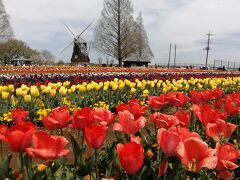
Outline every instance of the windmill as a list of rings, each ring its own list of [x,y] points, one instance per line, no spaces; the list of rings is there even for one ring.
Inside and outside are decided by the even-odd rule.
[[[70,46],[73,45],[73,51],[71,59],[71,64],[85,64],[90,62],[89,55],[89,53],[91,44],[90,42],[88,46],[87,40],[86,42],[82,37],[81,37],[86,30],[93,24],[91,22],[81,33],[77,34],[73,33],[72,29],[67,25],[65,23],[64,26],[68,32],[73,38],[73,40],[71,41],[62,48],[60,52],[62,52]]]

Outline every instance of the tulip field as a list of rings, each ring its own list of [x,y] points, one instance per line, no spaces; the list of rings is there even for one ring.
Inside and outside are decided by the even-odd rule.
[[[177,69],[161,69],[151,68],[147,69],[127,68],[102,68],[61,66],[51,67],[0,67],[0,179],[21,180],[123,180],[161,180],[201,180],[240,179],[240,72],[222,71],[208,71]]]

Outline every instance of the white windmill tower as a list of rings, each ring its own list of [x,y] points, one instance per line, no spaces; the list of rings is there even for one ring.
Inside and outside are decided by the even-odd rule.
[[[91,22],[81,33],[77,34],[73,33],[72,29],[67,25],[65,23],[64,26],[69,33],[73,38],[73,40],[71,41],[62,48],[60,52],[62,52],[70,46],[73,45],[73,51],[71,59],[71,63],[74,64],[86,64],[90,62],[89,55],[89,53],[91,44],[90,42],[88,46],[87,40],[86,42],[82,37],[81,37],[86,30],[93,24]]]

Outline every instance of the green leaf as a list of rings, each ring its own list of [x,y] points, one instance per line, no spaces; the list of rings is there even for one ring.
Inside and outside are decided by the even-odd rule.
[[[149,179],[147,177],[151,172],[151,167],[146,166],[145,165],[142,169],[140,177],[140,180],[144,180]]]
[[[75,164],[77,165],[81,165],[82,152],[83,150],[82,151],[79,145],[71,134],[70,135],[70,139],[72,146],[73,151],[75,159]]]
[[[1,176],[3,176],[7,177],[9,173],[10,163],[12,156],[13,155],[8,155],[8,156],[1,159],[0,164],[0,172]]]

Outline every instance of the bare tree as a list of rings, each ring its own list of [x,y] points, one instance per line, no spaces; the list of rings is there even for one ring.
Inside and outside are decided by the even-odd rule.
[[[151,62],[152,57],[153,59],[153,54],[151,49],[149,45],[148,37],[143,23],[143,19],[141,13],[139,13],[139,15],[137,19],[136,20],[136,27],[137,25],[135,36],[137,42],[136,45],[136,57],[137,55],[138,59],[142,59],[140,60]]]
[[[9,17],[5,10],[5,7],[2,1],[3,0],[0,0],[0,40],[1,42],[5,42],[13,38],[14,36],[12,28],[10,24]]]
[[[101,65],[103,61],[103,60],[100,56],[98,59],[98,64]]]
[[[135,39],[132,38],[134,33],[135,25],[134,27],[135,22],[132,16],[133,10],[130,0],[104,0],[104,7],[102,11],[101,17],[96,28],[95,41],[95,46],[101,52],[118,60],[120,66],[122,66],[122,60],[129,56],[131,54],[135,52],[135,42],[131,42]]]

